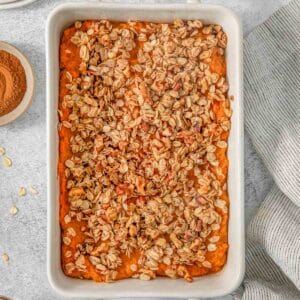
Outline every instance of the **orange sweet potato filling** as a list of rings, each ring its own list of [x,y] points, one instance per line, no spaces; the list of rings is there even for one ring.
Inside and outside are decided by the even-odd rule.
[[[72,134],[70,129],[62,126],[59,131],[59,156],[58,171],[60,190],[59,200],[60,204],[60,223],[63,236],[67,229],[72,227],[76,232],[76,236],[72,238],[71,244],[67,246],[63,242],[61,251],[62,267],[64,271],[67,263],[74,262],[73,254],[68,259],[65,255],[66,251],[70,251],[74,254],[76,250],[76,245],[83,242],[85,237],[80,228],[85,225],[83,221],[79,222],[74,220],[67,224],[64,221],[64,216],[69,212],[70,206],[68,199],[67,183],[67,179],[65,175],[65,161],[72,156],[69,141]],[[60,121],[68,120],[69,110],[62,107],[63,97],[69,93],[65,86],[68,82],[65,72],[68,72],[75,78],[79,76],[79,65],[81,62],[79,55],[79,48],[70,41],[76,30],[73,26],[64,30],[61,40],[60,47],[60,85],[59,99]],[[217,250],[213,252],[208,252],[206,258],[212,265],[211,269],[196,265],[186,266],[191,276],[194,277],[216,272],[220,271],[226,262],[228,246],[227,240],[228,234],[228,214],[223,213],[221,209],[217,211],[222,217],[221,227],[218,233],[220,237]],[[130,264],[137,264],[139,256],[139,251],[135,251],[130,258],[125,255],[121,256],[122,260],[122,264],[118,269],[117,280],[131,277],[134,273],[130,268]],[[99,282],[104,281],[104,276],[100,274],[86,257],[85,262],[87,267],[85,272],[75,270],[66,275],[77,278],[92,279]],[[224,55],[221,55],[214,49],[211,59],[210,68],[211,71],[220,75],[225,76],[226,72],[226,65]],[[227,181],[228,163],[226,149],[217,148],[216,153],[217,159],[225,177],[221,177],[216,174],[222,185]],[[212,109],[218,119],[224,117],[224,109],[220,101],[214,101]],[[164,272],[166,265],[160,264],[159,269],[156,273],[160,276],[165,276]],[[227,191],[224,191],[221,197],[229,207],[229,201]],[[84,21],[81,30],[86,30],[90,25],[92,21]],[[146,24],[138,21],[134,27],[138,30]],[[128,27],[127,23],[114,23],[114,26]],[[227,140],[228,136],[228,132],[223,132],[222,139]],[[137,52],[132,50],[132,61],[135,60],[134,56]]]

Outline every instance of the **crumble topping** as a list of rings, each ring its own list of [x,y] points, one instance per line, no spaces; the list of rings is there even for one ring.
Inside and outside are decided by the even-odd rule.
[[[69,224],[74,220],[85,223],[80,230],[86,238],[76,245],[76,252],[66,251],[65,257],[74,257],[74,261],[66,264],[66,272],[71,274],[75,269],[85,273],[87,260],[110,282],[116,279],[123,255],[130,256],[138,250],[139,260],[129,266],[133,277],[146,281],[155,278],[160,265],[165,265],[165,275],[171,278],[183,277],[188,281],[193,281],[187,267],[195,264],[209,269],[213,266],[207,258],[208,253],[216,251],[220,239],[219,232],[223,214],[228,214],[228,205],[223,198],[226,188],[226,176],[223,172],[216,152],[220,149],[227,150],[227,133],[230,129],[230,104],[227,96],[228,84],[225,77],[211,70],[210,65],[213,53],[224,55],[227,39],[220,25],[203,25],[200,20],[190,21],[175,20],[172,24],[145,23],[141,28],[134,22],[128,22],[126,26],[117,26],[106,20],[92,22],[88,30],[81,30],[82,22],[75,22],[76,31],[71,40],[80,50],[79,77],[74,78],[67,71],[68,91],[62,102],[63,108],[69,110],[68,118],[61,121],[61,125],[71,131],[70,144],[72,155],[65,161],[68,195],[71,210],[64,217],[65,224]],[[68,247],[78,232],[72,227],[64,231],[63,242]],[[226,114],[217,116],[212,107],[216,101]]]

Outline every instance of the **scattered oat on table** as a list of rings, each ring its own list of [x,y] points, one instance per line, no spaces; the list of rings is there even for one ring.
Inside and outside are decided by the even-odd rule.
[[[9,257],[8,254],[4,253],[3,252],[2,257],[3,262],[7,263],[9,261]]]
[[[0,147],[0,156],[5,155],[5,149],[2,147]]]
[[[18,208],[16,206],[12,206],[10,209],[11,216],[12,215],[16,215],[18,212]]]
[[[28,188],[28,192],[29,192],[34,195],[37,195],[38,193],[38,192],[34,187],[30,186]]]
[[[6,167],[11,167],[12,165],[12,160],[9,158],[8,157],[4,157],[3,160],[3,165]]]
[[[24,187],[20,187],[19,190],[18,194],[20,194],[18,195],[22,197],[25,196],[27,193],[26,188]]]

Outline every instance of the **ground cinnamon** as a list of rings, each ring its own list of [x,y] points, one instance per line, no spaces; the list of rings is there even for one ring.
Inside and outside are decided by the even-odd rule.
[[[13,55],[3,50],[0,50],[0,117],[10,112],[16,108],[22,100],[27,88],[26,83],[26,78],[25,71],[19,59]]]

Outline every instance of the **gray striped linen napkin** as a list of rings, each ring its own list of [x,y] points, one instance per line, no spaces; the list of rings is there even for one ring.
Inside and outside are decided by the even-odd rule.
[[[277,12],[244,39],[244,54],[245,122],[246,128],[257,151],[274,179],[274,186],[264,200],[256,215],[252,220],[247,230],[246,257],[246,275],[240,292],[234,295],[234,299],[260,299],[264,300],[289,299],[300,299],[300,165],[299,161],[300,129],[299,55],[300,41],[300,0],[294,0]]]

